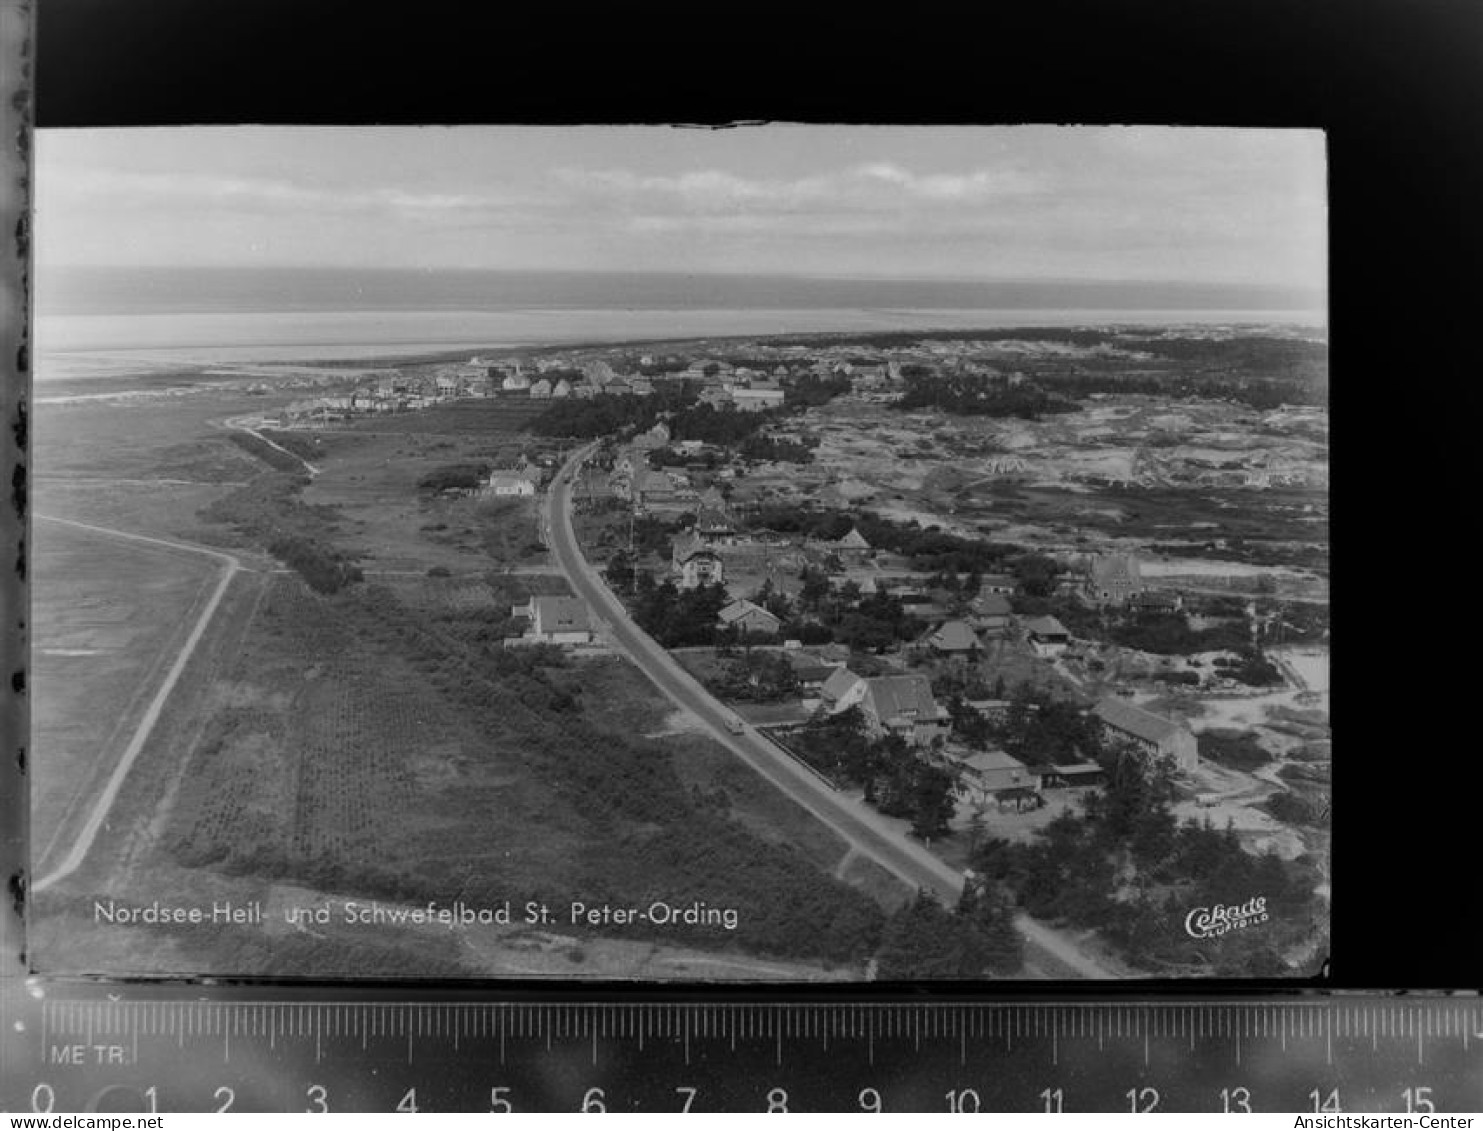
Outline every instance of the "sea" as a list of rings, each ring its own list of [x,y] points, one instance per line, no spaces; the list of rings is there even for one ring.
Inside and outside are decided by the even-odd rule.
[[[1000,282],[615,273],[279,269],[54,268],[39,267],[33,324],[37,380],[107,378],[159,367],[264,362],[386,359],[465,349],[472,353],[533,346],[821,332],[1132,325],[1223,325],[1305,327],[1320,333],[1326,320],[1320,295],[1267,288],[1127,282]]]

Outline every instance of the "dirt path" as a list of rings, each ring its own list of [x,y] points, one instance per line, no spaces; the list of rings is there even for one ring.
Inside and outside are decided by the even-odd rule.
[[[258,440],[297,461],[304,467],[307,474],[312,478],[319,474],[320,468],[310,463],[302,457],[263,435],[256,428],[241,422],[246,418],[232,418],[223,422],[225,427],[246,433],[253,436]]]
[[[232,580],[245,566],[233,555],[187,543],[148,536],[37,514],[36,519],[89,531],[105,536],[167,547],[209,556],[221,563],[221,572],[214,590],[149,705],[102,791],[94,803],[92,810],[76,841],[56,869],[35,883],[32,891],[42,891],[74,872],[81,864],[90,850],[128,774],[148,740],[177,682],[215,615]]]

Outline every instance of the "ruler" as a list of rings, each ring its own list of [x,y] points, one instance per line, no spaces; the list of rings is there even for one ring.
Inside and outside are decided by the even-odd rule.
[[[332,1111],[753,1112],[780,1111],[1421,1112],[1483,1111],[1483,1003],[1476,997],[1299,996],[1279,999],[1007,1000],[709,1000],[480,999],[476,996],[226,988],[32,987],[7,1007],[3,1107],[10,1112]]]

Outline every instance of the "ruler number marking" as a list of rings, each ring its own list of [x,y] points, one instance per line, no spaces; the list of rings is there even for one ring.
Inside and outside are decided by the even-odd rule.
[[[310,1113],[326,1113],[330,1111],[328,1104],[328,1094],[325,1086],[318,1084],[311,1084],[306,1090],[306,1097],[313,1106],[305,1109]]]
[[[1431,1098],[1432,1087],[1428,1086],[1416,1086],[1404,1089],[1402,1094],[1406,1104],[1406,1113],[1434,1113],[1436,1109]]]
[[[865,1087],[859,1093],[857,1101],[861,1111],[869,1113],[881,1113],[883,1109],[883,1102],[880,1092],[872,1087]]]
[[[235,1099],[234,1090],[228,1086],[219,1086],[213,1094],[213,1098],[221,1104],[215,1109],[215,1113],[222,1113],[230,1111]]]
[[[417,1104],[416,1091],[415,1086],[409,1088],[397,1104],[395,1110],[402,1113],[418,1113],[420,1109]]]
[[[1149,1086],[1129,1089],[1125,1094],[1130,1099],[1130,1112],[1134,1114],[1154,1112],[1158,1110],[1160,1095],[1156,1088]]]
[[[945,1095],[950,1113],[978,1113],[981,1109],[981,1102],[980,1097],[976,1090],[971,1088],[949,1090]]]
[[[580,1111],[586,1113],[600,1113],[608,1111],[605,1105],[605,1091],[599,1087],[588,1088],[584,1095]]]
[[[55,1091],[49,1083],[41,1082],[33,1087],[30,1098],[32,1112],[39,1114],[48,1114],[52,1112],[55,1104]]]
[[[766,1113],[788,1113],[788,1093],[784,1088],[774,1087],[768,1091]]]
[[[683,1104],[681,1108],[681,1113],[690,1113],[693,1102],[698,1094],[698,1089],[690,1086],[676,1086],[674,1090],[679,1095],[683,1097]]]
[[[1061,1087],[1042,1089],[1038,1096],[1043,1102],[1043,1113],[1062,1113],[1064,1109],[1064,1092]]]
[[[1342,1113],[1342,1108],[1338,1089],[1337,1087],[1330,1090],[1326,1097],[1321,1095],[1320,1089],[1315,1088],[1311,1090],[1308,1097],[1313,1104],[1312,1110],[1316,1113],[1330,1112],[1335,1113]]]
[[[1221,1089],[1222,1109],[1224,1113],[1253,1113],[1250,1105],[1251,1093],[1247,1087],[1242,1086]]]

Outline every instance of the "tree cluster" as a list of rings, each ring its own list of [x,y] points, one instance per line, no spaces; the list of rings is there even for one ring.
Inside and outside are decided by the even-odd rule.
[[[707,689],[722,699],[741,702],[774,703],[792,699],[797,695],[799,686],[795,670],[785,655],[770,651],[748,651],[741,655],[722,659],[718,665],[718,669],[706,682]]]
[[[1028,765],[1055,765],[1098,760],[1104,753],[1101,724],[1095,716],[1067,700],[1054,697],[1039,688],[1026,684],[1015,689],[1002,719],[993,729],[993,735],[1005,752]]]
[[[631,605],[632,617],[643,630],[665,648],[712,645],[716,640],[719,612],[731,599],[721,584],[700,585],[689,589],[680,589],[670,579],[657,584],[647,571],[640,571]]]
[[[1103,761],[1110,774],[1105,789],[1088,797],[1081,817],[1063,812],[1029,846],[992,839],[975,850],[973,869],[1006,887],[1030,915],[1080,928],[1094,928],[1139,969],[1173,975],[1199,973],[1232,976],[1271,976],[1286,972],[1282,954],[1289,945],[1310,940],[1315,929],[1311,873],[1303,862],[1286,863],[1273,852],[1257,856],[1244,851],[1233,829],[1215,830],[1209,823],[1177,822],[1170,809],[1174,789],[1166,768],[1132,755],[1111,754]],[[1200,907],[1240,905],[1257,896],[1266,898],[1270,919],[1256,927],[1206,939],[1194,939],[1183,929],[1186,916]]]
[[[491,469],[487,463],[455,464],[433,469],[420,479],[418,485],[420,489],[426,492],[435,493],[447,490],[474,490],[479,488]]]
[[[1023,939],[1015,928],[1012,903],[998,884],[981,881],[968,885],[955,911],[947,910],[934,895],[924,890],[885,922],[878,954],[878,977],[890,981],[969,980],[991,975],[1012,975],[1018,973],[1023,963]]]
[[[841,374],[833,374],[826,376],[806,373],[792,379],[785,391],[785,406],[790,409],[804,409],[821,406],[838,396],[849,392],[852,386],[848,377]]]
[[[793,747],[805,761],[832,779],[863,787],[865,800],[886,815],[911,820],[913,834],[924,839],[945,835],[955,808],[952,793],[955,781],[951,773],[916,756],[900,736],[890,735],[874,738],[869,735],[863,715],[857,706],[830,716],[816,716],[791,736]]]
[[[1076,411],[1080,405],[1070,398],[1049,392],[1033,381],[1012,379],[999,373],[980,373],[963,371],[924,377],[903,375],[907,389],[895,406],[903,410],[933,408],[960,415],[981,415],[995,417],[1012,417],[1035,420],[1046,414]]]

